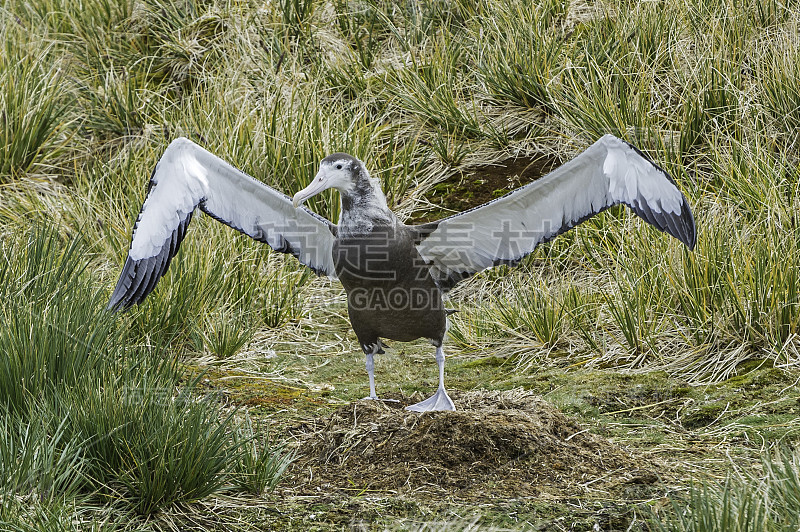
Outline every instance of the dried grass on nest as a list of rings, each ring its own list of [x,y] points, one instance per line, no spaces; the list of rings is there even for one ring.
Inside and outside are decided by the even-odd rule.
[[[294,493],[345,492],[358,491],[450,497],[477,502],[498,497],[530,497],[561,498],[579,496],[621,499],[650,498],[658,489],[661,466],[583,428],[533,393],[518,389],[509,391],[477,391],[451,394],[460,411],[420,414],[404,411],[404,403],[358,402],[341,407],[326,420],[315,420],[298,439],[298,459],[291,473]]]

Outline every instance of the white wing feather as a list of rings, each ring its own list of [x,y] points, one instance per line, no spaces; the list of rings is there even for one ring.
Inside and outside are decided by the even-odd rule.
[[[607,134],[578,156],[539,180],[486,204],[442,220],[416,227],[420,234],[419,253],[430,266],[432,276],[443,289],[448,289],[463,279],[492,266],[516,263],[534,250],[537,245],[553,238],[605,209],[617,204],[625,204],[649,223],[679,239],[692,249],[696,240],[695,224],[687,200],[667,174],[632,146],[613,136]]]
[[[164,273],[178,248],[194,211],[197,207],[216,219],[281,252],[292,254],[316,272],[335,278],[332,255],[335,227],[332,223],[304,208],[294,209],[290,198],[245,174],[188,139],[178,138],[171,143],[157,164],[152,176],[149,190],[134,228],[130,250],[118,282],[109,302],[109,308],[128,307],[143,300]]]

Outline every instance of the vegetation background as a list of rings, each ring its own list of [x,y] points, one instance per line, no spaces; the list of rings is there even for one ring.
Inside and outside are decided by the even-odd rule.
[[[387,192],[390,205],[407,220],[430,219],[490,198],[577,154],[606,132],[632,142],[672,174],[693,205],[700,235],[694,254],[621,209],[608,212],[538,250],[518,268],[487,271],[454,291],[448,371],[460,389],[532,389],[594,431],[683,465],[684,478],[644,501],[559,501],[502,515],[467,506],[377,502],[375,527],[425,528],[434,519],[455,530],[479,526],[592,529],[603,512],[619,514],[628,529],[701,530],[799,530],[800,488],[798,441],[800,205],[800,4],[790,0],[546,0],[412,1],[282,0],[264,2],[225,0],[2,0],[0,27],[0,522],[9,530],[163,529],[347,527],[334,510],[270,495],[294,453],[273,437],[293,418],[322,413],[365,394],[362,360],[347,322],[342,290],[203,216],[194,221],[178,259],[146,303],[126,315],[110,315],[103,308],[123,261],[150,172],[169,140],[184,135],[288,195],[306,186],[325,154],[344,150],[362,159]],[[424,392],[430,352],[413,345],[378,369],[378,382],[400,381],[403,393]],[[335,221],[339,199],[327,193],[310,206]]]

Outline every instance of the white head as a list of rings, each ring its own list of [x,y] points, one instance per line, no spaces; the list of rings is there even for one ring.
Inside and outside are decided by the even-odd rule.
[[[293,197],[293,204],[296,208],[306,200],[328,189],[333,188],[337,190],[344,196],[348,196],[354,193],[363,186],[364,181],[369,182],[370,178],[362,162],[356,158],[344,153],[334,153],[321,161],[319,170],[312,182]]]

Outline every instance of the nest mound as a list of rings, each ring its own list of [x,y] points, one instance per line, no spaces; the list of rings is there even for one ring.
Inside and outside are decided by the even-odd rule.
[[[298,447],[298,459],[293,469],[296,488],[374,492],[433,492],[438,496],[449,495],[468,500],[483,500],[496,497],[570,497],[595,493],[599,497],[625,499],[645,497],[659,478],[656,465],[599,436],[591,434],[534,394],[518,390],[501,392],[483,391],[451,394],[460,411],[419,414],[405,411],[402,403],[362,401],[339,408],[323,426],[305,436]]]

